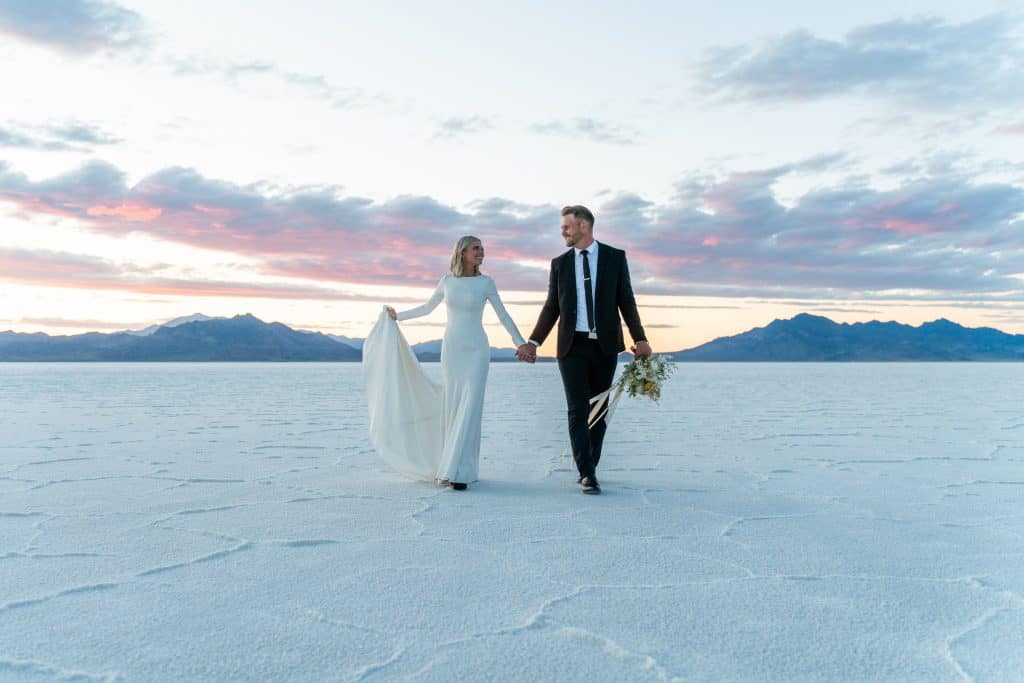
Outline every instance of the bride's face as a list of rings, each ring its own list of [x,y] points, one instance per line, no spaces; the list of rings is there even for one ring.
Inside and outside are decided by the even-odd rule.
[[[484,248],[481,242],[475,240],[462,252],[463,272],[467,274],[472,274],[477,272],[484,258]]]

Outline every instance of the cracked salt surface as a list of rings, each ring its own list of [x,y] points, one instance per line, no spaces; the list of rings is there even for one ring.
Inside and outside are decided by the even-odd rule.
[[[972,681],[1024,679],[1024,366],[1010,364],[682,365],[659,406],[624,400],[615,416],[600,471],[604,496],[580,496],[565,449],[564,407],[556,367],[494,365],[487,390],[480,482],[464,494],[404,480],[381,468],[368,442],[359,366],[342,364],[0,365],[0,680],[176,681],[185,680],[477,680]]]

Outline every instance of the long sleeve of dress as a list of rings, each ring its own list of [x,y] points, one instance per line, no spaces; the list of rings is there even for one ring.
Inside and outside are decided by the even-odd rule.
[[[427,315],[437,307],[444,298],[444,278],[442,278],[435,290],[427,302],[419,306],[405,311],[397,312],[397,320],[400,321],[406,320]]]
[[[487,295],[487,299],[496,313],[500,321],[513,340],[517,347],[527,343],[520,333],[517,327],[505,308],[502,303],[494,282],[490,279]]]

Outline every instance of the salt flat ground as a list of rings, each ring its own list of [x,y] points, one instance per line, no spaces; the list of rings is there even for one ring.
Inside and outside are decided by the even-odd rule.
[[[464,493],[406,481],[381,468],[368,442],[359,366],[344,364],[0,364],[0,680],[202,680],[915,681],[1024,681],[1024,364],[681,364],[660,406],[625,400],[614,418],[600,470],[604,496],[581,496],[563,452],[565,412],[557,370],[552,364],[491,366],[480,483]]]

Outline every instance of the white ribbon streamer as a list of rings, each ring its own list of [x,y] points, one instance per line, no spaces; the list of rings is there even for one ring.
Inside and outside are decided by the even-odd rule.
[[[620,381],[612,385],[609,389],[594,396],[590,400],[591,409],[588,418],[588,429],[592,429],[595,424],[604,416],[606,424],[610,422],[623,392],[623,383]],[[559,465],[569,456],[569,450],[563,450],[559,458]],[[614,390],[614,395],[608,400]]]

